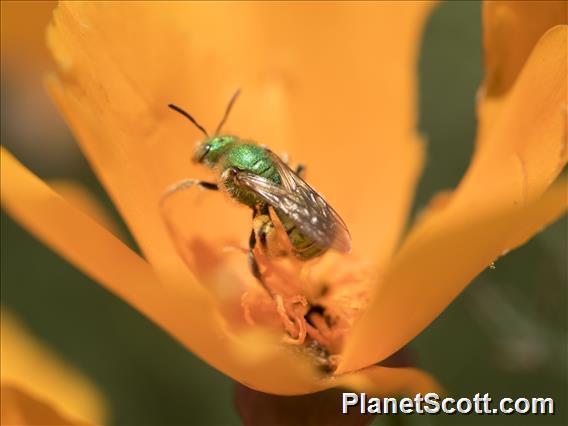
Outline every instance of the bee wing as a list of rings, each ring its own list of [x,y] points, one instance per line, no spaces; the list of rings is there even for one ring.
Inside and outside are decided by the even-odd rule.
[[[328,235],[333,236],[330,246],[338,251],[347,253],[351,251],[351,237],[346,225],[337,212],[326,202],[322,196],[300,177],[272,151],[267,150],[270,157],[276,166],[282,181],[282,185],[294,194],[298,194],[301,199],[305,200],[306,204],[313,206],[317,213],[311,218],[316,217],[323,222],[322,227],[330,231]],[[302,231],[303,229],[300,225],[296,224]],[[308,220],[307,223],[314,223]],[[308,236],[309,231],[305,231]]]
[[[279,210],[291,219],[302,233],[323,247],[330,247],[341,252],[351,252],[351,237],[344,222],[334,210],[327,204],[323,198],[295,173],[273,153],[268,151],[281,177],[282,185],[278,185],[261,176],[244,171],[239,171],[236,177],[240,184],[244,185],[273,207]]]

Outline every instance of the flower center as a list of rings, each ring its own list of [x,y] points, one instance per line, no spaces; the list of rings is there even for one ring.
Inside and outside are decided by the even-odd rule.
[[[349,255],[345,256],[334,253],[327,253],[323,258],[308,262],[301,262],[290,257],[273,259],[257,254],[257,260],[262,271],[265,293],[271,297],[273,307],[280,321],[279,325],[285,332],[284,341],[290,344],[301,346],[316,359],[317,363],[327,372],[335,369],[344,339],[353,322],[367,302],[368,274],[362,262]],[[253,312],[258,309],[259,300],[250,298],[248,291],[242,298],[243,311],[249,325],[258,324]]]
[[[247,260],[250,248],[242,246],[239,240],[201,238],[183,231],[186,220],[185,216],[178,219],[170,218],[166,222],[179,254],[200,283],[218,300],[218,307],[229,329],[240,332],[254,326],[267,328],[283,334],[283,342],[301,348],[311,355],[322,369],[329,372],[334,370],[345,338],[353,323],[367,303],[371,275],[369,265],[354,254],[343,255],[330,251],[315,260],[301,261],[291,254],[283,255],[277,250],[271,251],[255,250],[255,256],[261,277],[261,282],[254,277]],[[273,234],[283,238],[287,234],[282,231]],[[282,247],[274,242],[267,246]]]

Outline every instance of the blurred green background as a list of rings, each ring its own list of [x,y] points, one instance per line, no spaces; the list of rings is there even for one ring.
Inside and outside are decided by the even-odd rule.
[[[119,425],[164,425],[173,424],[234,425],[241,424],[232,403],[232,381],[189,353],[130,307],[106,292],[38,242],[2,213],[1,234],[1,301],[22,319],[32,332],[60,353],[65,360],[83,370],[104,393],[111,405],[113,423]],[[499,260],[495,269],[487,269],[468,288],[431,326],[410,344],[419,366],[433,373],[453,396],[471,396],[476,393],[490,393],[493,398],[542,396],[555,398],[556,416],[415,416],[376,420],[375,424],[432,425],[568,425],[567,336],[568,313],[567,274],[567,224],[566,217],[524,246]],[[474,100],[482,75],[480,3],[475,2],[442,3],[434,12],[426,27],[419,62],[420,96],[420,129],[428,138],[428,157],[424,175],[419,186],[414,211],[418,212],[435,192],[455,186],[466,169],[472,152],[476,126]],[[45,178],[71,178],[83,182],[109,205],[103,191],[66,133],[57,133],[59,140],[52,142],[65,145],[66,163],[47,165],[42,153],[51,150],[49,137],[43,137],[40,154],[26,146],[10,118],[21,93],[2,81],[2,142],[25,164]]]

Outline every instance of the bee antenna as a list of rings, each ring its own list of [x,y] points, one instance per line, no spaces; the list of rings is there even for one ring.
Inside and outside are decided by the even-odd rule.
[[[237,89],[236,91],[231,98],[227,106],[223,117],[221,121],[217,127],[214,135],[218,135],[222,127],[225,123],[232,108],[237,98],[240,94],[240,89]]]
[[[208,139],[210,137],[209,136],[206,130],[188,113],[181,108],[173,104],[168,104],[168,107],[181,114],[191,121]]]

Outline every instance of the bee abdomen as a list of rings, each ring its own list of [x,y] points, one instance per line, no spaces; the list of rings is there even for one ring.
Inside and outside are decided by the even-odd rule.
[[[327,250],[319,246],[316,243],[312,242],[310,244],[301,248],[294,246],[294,252],[295,256],[302,260],[309,260],[315,258],[324,254]]]
[[[278,215],[286,232],[293,249],[294,255],[301,260],[308,260],[319,256],[325,253],[326,249],[320,246],[308,237],[304,235],[288,217],[281,214]]]

